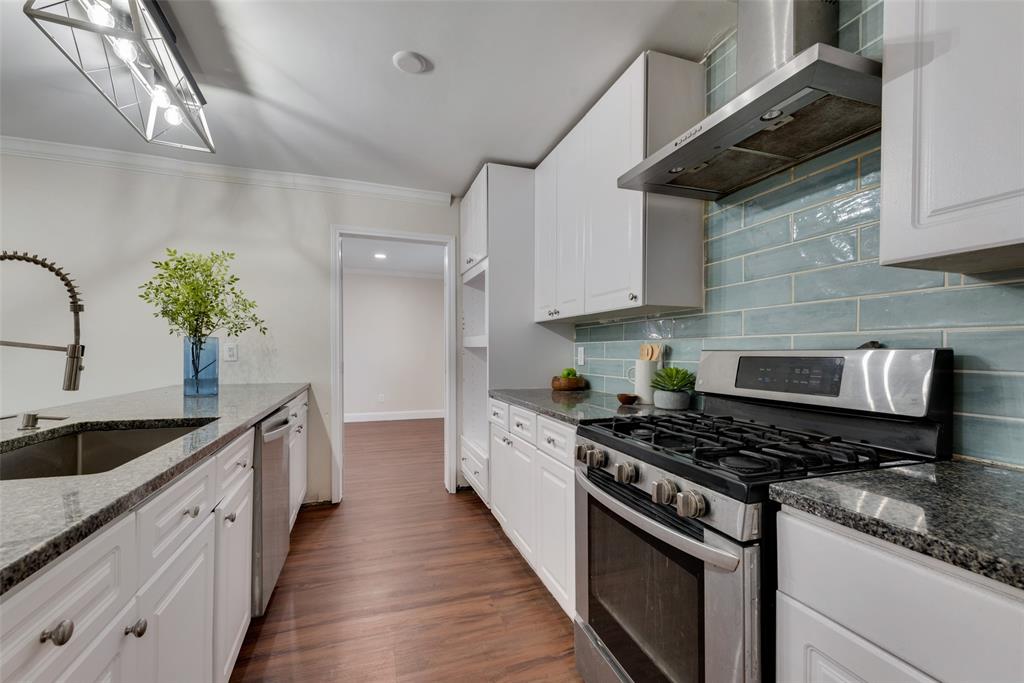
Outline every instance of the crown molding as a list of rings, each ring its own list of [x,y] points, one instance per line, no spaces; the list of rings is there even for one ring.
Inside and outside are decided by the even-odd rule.
[[[35,159],[39,159],[198,180],[336,194],[353,195],[436,206],[451,206],[451,194],[341,178],[226,166],[217,164],[181,160],[153,155],[9,136],[0,136],[0,154]]]
[[[421,279],[442,280],[444,276],[440,273],[436,273],[402,270],[378,270],[370,268],[348,267],[343,267],[342,272],[346,274],[362,275],[380,277],[414,278]]]

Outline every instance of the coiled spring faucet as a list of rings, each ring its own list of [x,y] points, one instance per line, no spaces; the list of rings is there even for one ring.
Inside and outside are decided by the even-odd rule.
[[[81,373],[84,369],[83,361],[85,348],[80,342],[80,312],[84,310],[80,293],[72,278],[54,263],[37,255],[30,255],[26,252],[20,253],[3,250],[0,254],[0,261],[20,261],[35,264],[55,274],[61,281],[68,293],[70,301],[70,309],[73,315],[74,337],[73,343],[66,346],[48,345],[0,340],[0,346],[24,348],[62,352],[66,353],[66,360],[63,387],[65,391],[78,391]]]

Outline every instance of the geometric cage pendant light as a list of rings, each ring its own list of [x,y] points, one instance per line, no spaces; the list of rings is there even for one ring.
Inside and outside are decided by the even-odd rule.
[[[176,46],[176,38],[155,0],[27,0],[23,11],[137,132],[150,143],[192,150],[214,152],[214,146],[203,110],[206,101]]]

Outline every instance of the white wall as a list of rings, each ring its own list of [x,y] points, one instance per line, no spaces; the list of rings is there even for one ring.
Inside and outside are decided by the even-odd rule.
[[[250,332],[239,338],[239,362],[221,364],[221,382],[308,381],[312,383],[311,428],[308,500],[330,499],[330,460],[327,428],[330,409],[330,343],[329,334],[330,224],[343,224],[380,229],[450,234],[457,233],[458,208],[414,199],[404,201],[371,195],[281,188],[184,176],[174,172],[143,172],[86,163],[16,156],[0,153],[0,247],[44,255],[64,266],[77,280],[83,293],[82,333],[87,355],[79,393],[67,393],[60,390],[63,362],[62,354],[7,348],[0,350],[0,414],[181,383],[182,344],[137,296],[137,287],[152,274],[151,260],[161,257],[165,246],[194,251],[225,250],[237,252],[234,268],[244,292],[256,300],[270,330],[266,338]],[[54,276],[30,265],[4,263],[0,269],[0,336],[6,339],[66,345],[71,341],[71,319],[64,291]]]
[[[439,418],[444,405],[443,396],[443,280],[414,277],[380,276],[345,272],[343,276],[344,374],[344,407],[346,420],[395,419],[428,415],[402,415],[406,413],[432,413]]]

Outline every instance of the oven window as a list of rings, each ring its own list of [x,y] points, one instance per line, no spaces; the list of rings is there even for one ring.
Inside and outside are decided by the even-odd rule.
[[[623,669],[636,681],[686,683],[704,681],[704,570],[703,563],[629,525],[591,498],[589,502],[588,536],[589,574],[589,624]]]

